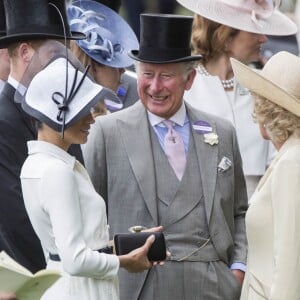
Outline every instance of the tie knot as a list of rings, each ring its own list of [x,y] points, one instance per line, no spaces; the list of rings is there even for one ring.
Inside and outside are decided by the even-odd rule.
[[[164,120],[163,123],[168,129],[171,129],[173,126],[173,121],[169,120]]]

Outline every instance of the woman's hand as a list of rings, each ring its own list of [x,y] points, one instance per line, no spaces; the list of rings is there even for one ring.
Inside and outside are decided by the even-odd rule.
[[[13,293],[6,293],[0,292],[0,300],[17,300],[16,295]]]
[[[141,231],[143,232],[162,232],[163,230],[163,226],[156,226],[158,227],[154,227],[147,229]]]
[[[150,235],[147,239],[145,243],[142,247],[136,249],[125,255],[123,255],[119,256],[120,264],[121,267],[125,268],[128,272],[135,273],[143,272],[143,271],[148,269],[152,267],[153,263],[149,261],[147,255],[149,250],[155,239],[155,235]]]
[[[120,262],[120,266],[124,268],[129,272],[134,273],[142,272],[152,267],[153,266],[159,265],[163,265],[165,261],[149,261],[147,256],[150,248],[154,242],[155,240],[155,235],[150,235],[143,246],[134,250],[129,253],[128,254],[119,256]],[[162,225],[157,227],[155,227],[145,230],[142,231],[146,232],[161,232],[163,229]],[[167,256],[170,256],[169,252],[167,252]]]
[[[158,227],[154,227],[144,230],[141,231],[143,232],[162,232],[163,230],[163,226],[156,226]],[[153,262],[153,266],[158,265],[163,265],[164,263],[164,261],[160,261],[158,262]],[[168,257],[172,254],[168,251],[167,250],[166,256]]]

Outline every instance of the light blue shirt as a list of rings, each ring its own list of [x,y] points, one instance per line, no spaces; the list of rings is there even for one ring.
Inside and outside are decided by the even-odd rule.
[[[184,104],[182,104],[182,105],[178,111],[169,119],[173,122],[173,128],[179,133],[183,140],[185,148],[185,152],[187,156],[189,142],[190,128],[190,122],[188,116],[186,112],[186,109]],[[164,139],[166,134],[168,130],[164,124],[162,122],[167,119],[158,116],[148,111],[147,110],[148,114],[149,121],[156,134],[158,138],[158,140],[163,150],[164,150]]]

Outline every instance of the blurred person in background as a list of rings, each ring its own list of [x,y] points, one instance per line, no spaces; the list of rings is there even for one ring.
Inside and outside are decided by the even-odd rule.
[[[8,78],[10,70],[10,62],[8,53],[7,49],[0,49],[0,93],[3,88],[4,85]],[[5,35],[6,33],[6,24],[4,7],[3,0],[1,0],[0,3],[0,37]]]
[[[4,85],[8,78],[10,71],[10,60],[7,49],[0,49],[0,92],[1,92],[4,86]]]
[[[138,47],[138,41],[133,31],[120,15],[106,6],[95,1],[87,0],[80,0],[78,1],[73,1],[72,5],[68,5],[68,16],[70,24],[72,30],[80,31],[85,33],[87,37],[85,40],[71,41],[71,49],[73,53],[81,62],[84,66],[91,65],[90,73],[96,82],[112,90],[117,93],[122,101],[122,105],[115,107],[107,98],[106,105],[108,110],[112,112],[123,108],[124,104],[129,102],[134,103],[138,98],[136,88],[136,78],[131,78],[132,83],[129,82],[125,91],[126,82],[122,84],[125,69],[133,64],[133,60],[127,54],[130,50]],[[95,114],[106,114],[106,108],[102,102]],[[127,93],[128,89],[135,89],[136,96],[132,93]]]
[[[283,300],[294,300],[299,299],[300,291],[299,279],[300,265],[299,255],[300,243],[300,197],[300,111],[300,58],[288,52],[280,52],[272,56],[259,73],[236,60],[232,61],[233,69],[237,80],[252,93],[254,101],[254,120],[258,123],[262,137],[271,141],[277,149],[278,153],[259,183],[253,196],[251,204],[246,215],[246,228],[249,247],[248,249],[247,270],[242,291],[241,300],[254,299]]]
[[[233,124],[236,130],[243,163],[243,168],[247,184],[248,200],[251,196],[260,179],[274,155],[275,151],[270,142],[263,139],[260,135],[258,125],[252,122],[252,102],[249,91],[236,83],[229,57],[233,57],[247,64],[259,60],[262,45],[267,41],[267,35],[286,35],[295,34],[297,27],[288,17],[278,11],[278,7],[273,5],[273,1],[263,1],[219,0],[201,0],[201,6],[199,0],[178,0],[178,2],[195,13],[192,37],[193,50],[195,54],[202,54],[203,58],[197,68],[197,74],[192,88],[184,94],[186,102],[198,109],[227,119]]]

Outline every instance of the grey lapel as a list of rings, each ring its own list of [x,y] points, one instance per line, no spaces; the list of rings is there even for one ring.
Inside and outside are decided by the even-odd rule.
[[[153,159],[149,129],[149,124],[146,111],[142,104],[138,102],[130,108],[131,112],[127,115],[126,119],[120,118],[117,123],[120,130],[125,148],[127,154],[138,184],[144,199],[155,224],[158,224],[156,192],[155,185],[155,177]]]
[[[186,104],[188,114],[190,119],[192,130],[191,128],[192,134],[194,138],[197,155],[199,164],[201,177],[203,188],[203,192],[205,200],[205,207],[208,223],[210,219],[213,203],[213,199],[216,185],[217,172],[218,156],[218,145],[214,145],[212,146],[204,142],[203,134],[200,134],[195,131],[192,126],[194,122],[200,120],[207,121],[212,127],[214,132],[216,132],[216,127],[215,122],[207,118],[207,115],[202,113],[198,111],[192,110],[190,106]]]

